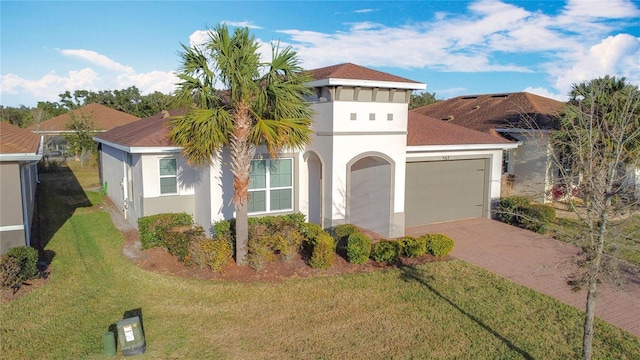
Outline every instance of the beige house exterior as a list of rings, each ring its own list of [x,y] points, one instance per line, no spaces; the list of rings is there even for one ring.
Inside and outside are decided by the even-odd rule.
[[[312,141],[301,151],[285,151],[276,159],[270,158],[267,150],[259,147],[252,162],[249,209],[249,216],[273,215],[300,212],[311,222],[330,228],[342,223],[351,223],[388,237],[402,236],[407,226],[460,219],[464,217],[490,217],[493,204],[500,194],[500,170],[503,150],[518,147],[514,142],[409,112],[408,105],[412,91],[426,89],[424,84],[353,64],[342,64],[308,71],[314,80],[307,84],[315,90],[308,99],[314,112]],[[140,217],[165,212],[186,212],[193,216],[195,222],[210,230],[214,222],[234,217],[233,181],[229,166],[230,159],[227,149],[223,149],[209,166],[195,168],[188,165],[178,148],[168,138],[170,118],[181,113],[172,109],[95,136],[100,148],[101,178],[107,183],[108,195],[134,226]]]
[[[5,254],[10,247],[31,246],[31,227],[33,219],[37,182],[37,163],[42,157],[41,141],[40,137],[28,131],[7,123],[0,123],[0,254]]]

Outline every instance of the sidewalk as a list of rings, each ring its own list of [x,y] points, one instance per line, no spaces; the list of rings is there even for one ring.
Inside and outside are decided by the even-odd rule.
[[[428,233],[442,233],[456,240],[452,256],[483,268],[525,286],[550,296],[584,311],[586,303],[586,289],[575,293],[567,283],[567,279],[574,268],[571,260],[579,252],[576,247],[539,234],[513,227],[497,221],[480,218],[406,228],[406,235],[416,236]],[[623,287],[619,288],[612,284],[599,284],[599,294],[596,305],[596,316],[609,323],[640,337],[640,273],[621,272]]]

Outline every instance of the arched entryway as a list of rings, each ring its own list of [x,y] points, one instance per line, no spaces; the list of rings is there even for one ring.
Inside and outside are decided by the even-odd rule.
[[[307,163],[308,173],[308,222],[323,225],[322,222],[322,164],[320,158],[313,152],[309,152],[305,154],[305,159]]]
[[[348,177],[347,222],[375,232],[385,236],[389,236],[391,215],[393,200],[393,174],[394,170],[393,161],[384,155],[380,154],[367,154],[355,159],[347,165]]]

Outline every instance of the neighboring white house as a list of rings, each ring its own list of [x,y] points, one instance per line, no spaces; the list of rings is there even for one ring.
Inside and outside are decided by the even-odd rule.
[[[513,142],[416,114],[409,115],[408,104],[412,91],[427,88],[424,84],[352,64],[342,64],[309,71],[314,80],[308,84],[316,90],[309,100],[314,111],[312,142],[301,152],[284,152],[276,159],[270,159],[266,150],[258,147],[251,171],[249,214],[256,215],[302,212],[310,221],[328,228],[344,223],[351,223],[389,237],[402,236],[407,226],[472,217],[490,217],[492,204],[500,195],[502,152],[519,146]],[[108,195],[134,225],[140,216],[168,212],[186,212],[192,214],[196,222],[210,229],[213,222],[234,217],[232,176],[229,169],[229,153],[224,148],[211,166],[196,168],[189,166],[167,136],[169,119],[180,111],[164,111],[159,114],[98,135],[94,139],[99,142],[102,179],[107,183]]]
[[[10,247],[31,246],[31,228],[35,205],[35,196],[37,184],[37,163],[42,157],[41,137],[28,131],[7,123],[0,122],[0,250],[0,254],[4,254]]]

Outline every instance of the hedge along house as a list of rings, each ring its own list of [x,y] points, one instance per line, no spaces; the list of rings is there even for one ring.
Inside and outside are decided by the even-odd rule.
[[[37,184],[37,163],[42,158],[41,137],[28,131],[7,123],[0,122],[0,254],[4,254],[10,247],[31,246],[31,228],[35,205],[35,196]]]
[[[312,142],[302,151],[285,151],[276,159],[270,159],[266,148],[258,148],[251,169],[249,215],[253,216],[300,212],[306,215],[308,220],[328,228],[344,223],[351,223],[389,237],[402,236],[409,216],[411,225],[455,219],[457,205],[453,204],[450,216],[443,218],[422,216],[423,207],[413,206],[407,214],[405,201],[416,197],[405,192],[408,183],[413,191],[420,192],[438,182],[422,183],[423,169],[426,164],[449,160],[467,160],[480,158],[485,167],[480,183],[482,211],[470,215],[466,212],[459,212],[462,217],[489,216],[492,198],[500,192],[499,171],[503,149],[515,147],[513,143],[463,128],[451,127],[456,135],[445,140],[456,143],[458,139],[472,133],[482,138],[470,144],[461,139],[463,145],[458,147],[438,143],[427,135],[417,135],[413,144],[411,131],[428,132],[432,119],[410,127],[408,105],[412,91],[427,88],[424,84],[352,64],[342,64],[309,71],[313,79],[309,84],[315,91],[308,99],[314,111]],[[208,167],[191,168],[181,155],[181,149],[174,146],[168,138],[170,116],[180,115],[180,111],[165,111],[156,115],[95,136],[100,145],[102,180],[108,182],[108,195],[134,225],[140,216],[168,212],[186,212],[207,229],[217,220],[233,218],[233,181],[229,166],[229,149],[223,149]],[[467,171],[476,173],[477,169],[472,166],[446,175],[468,177]],[[416,172],[408,172],[408,162],[422,164]],[[427,175],[438,177],[439,168],[428,168]]]
[[[551,190],[557,178],[558,170],[550,142],[550,137],[560,114],[564,106],[563,102],[525,92],[475,95],[462,96],[437,102],[412,111],[447,122],[490,134],[499,135],[507,139],[522,144],[515,149],[505,151],[503,159],[503,177],[502,196],[521,195],[528,196],[538,201],[550,201]]]

